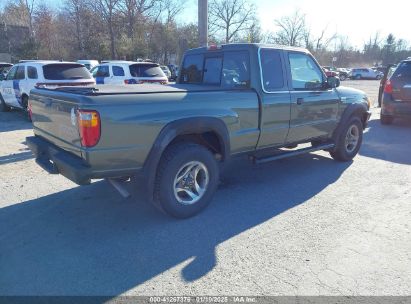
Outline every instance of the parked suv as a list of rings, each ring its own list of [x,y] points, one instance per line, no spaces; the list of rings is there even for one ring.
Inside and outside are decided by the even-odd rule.
[[[31,90],[36,87],[43,87],[54,88],[62,86],[82,86],[95,85],[95,82],[91,75],[84,65],[71,62],[47,61],[24,61],[13,66],[8,73],[4,81],[0,82],[0,111],[7,111],[11,107],[15,108],[28,109],[28,102]]]
[[[379,71],[376,71],[370,68],[353,68],[349,74],[349,77],[352,79],[375,79],[379,80],[383,77],[383,73]]]
[[[93,68],[91,72],[96,81],[97,84],[116,84],[116,85],[149,83],[168,84],[168,79],[158,64],[150,62],[117,61],[103,61],[101,64]]]
[[[382,96],[381,113],[380,120],[382,124],[391,124],[396,117],[411,117],[411,59],[408,59],[401,62],[394,71],[392,75],[388,79],[385,84]]]

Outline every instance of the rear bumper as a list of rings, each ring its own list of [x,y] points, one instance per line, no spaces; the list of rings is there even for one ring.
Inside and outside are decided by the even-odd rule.
[[[81,158],[60,148],[39,136],[34,136],[30,137],[26,137],[26,141],[28,146],[35,156],[35,159],[38,165],[51,174],[60,174],[79,185],[89,185],[92,179],[114,178],[125,177],[130,177],[135,175],[142,174],[140,169],[130,168],[111,169],[103,170],[96,170]]]
[[[404,116],[405,117],[410,117],[411,115],[411,102],[405,101],[400,101],[392,100],[389,96],[385,96],[386,94],[383,95],[382,107],[381,111],[383,115],[386,115],[398,117]]]
[[[36,162],[45,170],[51,174],[60,174],[80,185],[85,185],[90,183],[93,175],[90,167],[86,165],[82,159],[66,151],[61,149],[38,136],[26,137],[27,145],[34,154]]]

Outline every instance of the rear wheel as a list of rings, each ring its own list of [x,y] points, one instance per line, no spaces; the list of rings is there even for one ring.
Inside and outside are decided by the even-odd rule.
[[[8,106],[7,106],[2,97],[0,93],[0,112],[5,112],[10,111],[10,107]]]
[[[217,162],[213,154],[206,147],[193,143],[183,143],[174,145],[166,149],[163,155],[158,168],[155,184],[154,197],[154,202],[157,208],[169,215],[178,218],[188,218],[197,214],[207,207],[211,200],[213,195],[217,189],[219,177],[219,170]]]
[[[344,75],[340,75],[340,77],[339,77],[341,81],[347,80],[345,79],[348,78]]]
[[[380,121],[382,125],[389,125],[393,123],[394,118],[393,116],[381,114],[380,117]]]
[[[361,121],[358,117],[352,117],[349,121],[344,127],[341,131],[336,141],[336,146],[334,150],[330,152],[331,157],[338,161],[349,161],[353,159],[358,152],[361,146],[363,134],[363,127]]]

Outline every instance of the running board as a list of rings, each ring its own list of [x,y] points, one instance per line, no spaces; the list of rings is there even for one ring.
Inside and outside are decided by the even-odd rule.
[[[330,149],[335,147],[335,143],[326,143],[328,144],[324,144],[313,146],[292,151],[288,151],[265,157],[258,158],[254,155],[250,155],[250,160],[255,164],[260,164],[290,157],[292,157],[312,152],[321,150],[325,150]]]

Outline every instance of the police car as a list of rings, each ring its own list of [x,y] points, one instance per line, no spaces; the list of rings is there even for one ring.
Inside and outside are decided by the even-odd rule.
[[[97,84],[104,84],[125,85],[132,84],[151,83],[168,84],[168,79],[158,64],[150,62],[117,61],[103,61],[102,63],[92,69],[91,72],[96,81]]]
[[[95,85],[95,81],[84,65],[71,62],[47,61],[24,61],[13,66],[8,73],[5,79],[0,82],[0,111],[7,111],[11,107],[16,108],[27,109],[30,90],[36,87],[40,87],[55,88],[61,86],[84,86]]]

